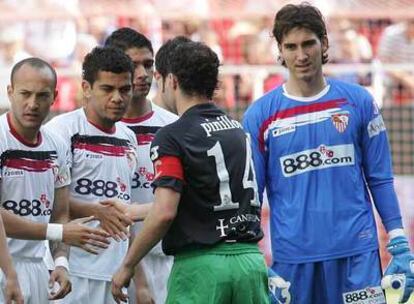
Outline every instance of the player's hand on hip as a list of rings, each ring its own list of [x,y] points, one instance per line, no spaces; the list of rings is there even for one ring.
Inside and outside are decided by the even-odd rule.
[[[90,253],[94,254],[98,254],[98,248],[107,249],[110,243],[109,237],[111,236],[107,232],[100,228],[94,228],[83,225],[97,218],[92,216],[90,217],[80,218],[71,221],[63,225],[63,242],[68,245],[79,247]]]
[[[127,302],[128,300],[128,295],[124,293],[123,294],[122,288],[124,287],[128,287],[131,279],[134,274],[134,269],[132,268],[128,268],[123,265],[122,265],[117,272],[113,275],[111,285],[111,289],[113,297],[116,303]]]
[[[61,299],[67,295],[71,290],[72,286],[70,281],[68,272],[66,268],[59,266],[58,265],[51,273],[49,281],[49,289],[51,289],[50,293],[49,294],[49,300],[54,300]]]
[[[407,303],[410,297],[414,290],[414,255],[410,251],[410,250],[407,238],[404,236],[398,236],[392,239],[391,239],[387,246],[388,250],[392,256],[392,258],[384,274],[384,278],[388,276],[392,276],[395,275],[402,278],[401,283],[401,289],[400,287],[402,293],[398,303]]]
[[[291,300],[291,296],[289,290],[291,283],[287,281],[286,281],[270,268],[268,269],[269,285],[269,291],[270,303],[273,304],[289,304]]]
[[[10,274],[6,277],[6,282],[4,292],[5,299],[4,299],[6,304],[13,304],[11,303],[19,304],[24,304],[23,297],[18,281],[17,275],[14,271],[14,273]]]
[[[111,235],[114,239],[118,241],[127,239],[129,234],[128,229],[129,224],[130,226],[134,222],[117,207],[121,202],[110,200],[100,202],[97,206],[95,217],[100,221],[101,227]]]

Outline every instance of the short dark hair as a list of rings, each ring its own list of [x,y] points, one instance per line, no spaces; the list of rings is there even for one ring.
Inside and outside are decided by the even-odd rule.
[[[46,68],[50,70],[52,74],[53,78],[53,88],[56,89],[57,81],[57,75],[55,69],[47,62],[37,57],[31,57],[22,60],[15,64],[12,69],[10,78],[10,82],[13,87],[14,81],[14,77],[17,72],[23,65],[27,64],[31,66],[32,67],[39,69]]]
[[[177,36],[177,37],[167,40],[160,48],[156,54],[155,59],[155,67],[158,73],[165,79],[168,73],[168,66],[170,54],[172,50],[173,50],[179,45],[183,43],[191,42],[192,40],[184,36]]]
[[[218,75],[220,62],[215,52],[211,50],[208,46],[200,42],[191,42],[181,43],[171,51],[168,67],[168,73],[171,73],[176,76],[180,87],[184,93],[191,96],[193,95],[206,97],[211,100],[218,83]]]
[[[132,62],[128,56],[120,50],[116,48],[108,47],[95,47],[92,51],[85,56],[82,67],[82,78],[87,81],[92,85],[96,80],[99,71],[103,71],[110,72],[118,74],[126,72],[130,73],[133,78],[134,72],[134,67]]]
[[[320,40],[327,39],[327,33],[325,21],[323,16],[317,8],[306,2],[297,5],[291,4],[286,5],[276,13],[274,21],[273,31],[272,32],[278,44],[282,44],[283,36],[285,35],[294,28],[304,28],[309,30],[315,34]],[[326,53],[322,55],[322,63],[325,64],[328,60],[328,56]]]
[[[150,41],[147,37],[131,28],[125,27],[112,32],[112,34],[106,38],[104,45],[107,47],[113,47],[118,48],[125,51],[131,48],[146,48],[151,51],[152,54],[154,54],[152,45]]]

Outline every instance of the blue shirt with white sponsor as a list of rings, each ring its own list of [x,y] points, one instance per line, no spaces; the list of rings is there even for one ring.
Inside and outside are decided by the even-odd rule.
[[[382,117],[371,95],[363,87],[328,78],[328,84],[322,92],[312,97],[292,97],[280,86],[262,97],[252,104],[245,114],[243,124],[246,132],[250,134],[260,200],[262,201],[264,188],[266,190],[271,211],[270,222],[273,259],[278,262],[293,263],[313,262],[350,256],[377,249],[378,245],[376,227],[370,193],[387,231],[402,227],[401,217],[397,199],[394,189],[391,159],[385,127]]]

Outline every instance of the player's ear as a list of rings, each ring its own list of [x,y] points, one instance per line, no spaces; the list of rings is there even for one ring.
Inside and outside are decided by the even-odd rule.
[[[161,74],[156,70],[154,72],[154,77],[157,82],[161,77]]]
[[[178,88],[179,86],[178,80],[176,76],[172,74],[170,74],[172,77],[172,82],[174,90]]]
[[[58,90],[56,90],[54,91],[53,100],[51,104],[53,105],[55,102],[58,96]]]
[[[325,37],[322,37],[321,43],[322,47],[322,52],[325,53],[328,51],[329,45],[328,37],[327,36],[323,36]]]
[[[86,80],[82,80],[82,89],[84,97],[88,99],[89,98],[91,97],[91,92],[92,88],[91,84],[87,81]]]

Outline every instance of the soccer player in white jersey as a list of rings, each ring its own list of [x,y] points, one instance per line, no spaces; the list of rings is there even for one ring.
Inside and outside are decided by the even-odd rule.
[[[11,103],[11,111],[0,117],[0,144],[1,166],[0,183],[1,202],[3,209],[36,222],[45,223],[53,222],[58,223],[66,223],[68,219],[68,185],[70,178],[67,162],[67,149],[63,142],[53,137],[49,132],[40,128],[56,96],[56,73],[49,64],[37,58],[30,58],[19,62],[13,67],[11,75],[11,83],[7,88],[9,99]],[[60,242],[51,242],[52,254],[57,266],[50,276],[43,260],[46,249],[44,242],[35,241],[27,240],[8,239],[8,245],[15,264],[25,303],[47,303],[49,299],[58,299],[63,297],[72,290],[67,271],[67,258],[68,250],[67,246]],[[62,225],[56,224],[49,224],[48,228],[51,241],[58,241],[62,239]],[[58,290],[48,294],[48,286],[57,282],[60,286]]]
[[[97,47],[86,56],[83,65],[83,77],[82,86],[85,103],[85,107],[56,117],[49,122],[47,126],[59,134],[70,147],[70,163],[72,178],[70,189],[70,205],[71,217],[75,218],[94,215],[100,220],[89,224],[96,226],[100,225],[112,235],[117,241],[112,241],[108,249],[95,256],[72,248],[69,261],[71,278],[73,285],[73,292],[65,299],[63,303],[90,304],[113,303],[110,287],[111,276],[119,265],[128,247],[128,242],[126,226],[132,223],[130,219],[111,205],[104,205],[97,202],[108,200],[118,200],[129,205],[131,198],[131,186],[136,166],[136,141],[134,133],[121,123],[117,123],[125,113],[132,96],[132,86],[134,69],[131,60],[120,50],[113,48],[101,48]]]
[[[154,177],[154,171],[150,155],[150,146],[156,132],[162,127],[175,121],[178,117],[151,102],[147,97],[151,87],[154,71],[154,54],[151,42],[142,34],[130,28],[121,28],[112,33],[105,42],[105,46],[117,47],[124,51],[131,59],[135,67],[133,96],[130,104],[122,120],[135,134],[138,144],[138,164],[132,184],[132,202],[148,203],[152,202],[154,198],[151,184]],[[172,265],[172,258],[163,254],[160,243],[149,252],[149,254],[143,259],[141,264],[145,273],[145,278],[142,278],[142,272],[136,271],[134,282],[129,291],[129,303],[144,303],[150,299],[145,285],[146,281],[156,304],[160,304],[165,302],[167,290],[167,283]],[[141,223],[136,223],[131,231],[135,234],[141,227]]]

